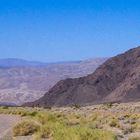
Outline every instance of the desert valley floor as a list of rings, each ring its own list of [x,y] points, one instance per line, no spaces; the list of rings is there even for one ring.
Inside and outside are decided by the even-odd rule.
[[[1,140],[56,140],[60,140],[64,139],[69,140],[140,140],[140,102],[135,103],[110,103],[99,105],[95,105],[83,107],[76,105],[70,107],[52,108],[31,108],[1,107],[0,112],[1,113],[0,118],[2,118],[10,124],[6,124],[11,126],[12,124],[13,128],[9,130]],[[10,118],[15,115],[14,119],[18,124],[16,125],[6,120],[10,114]],[[3,122],[0,121],[0,131],[3,126]],[[7,114],[4,118],[3,114]]]

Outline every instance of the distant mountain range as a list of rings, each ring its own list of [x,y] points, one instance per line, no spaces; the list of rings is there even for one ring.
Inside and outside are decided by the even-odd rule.
[[[111,58],[104,63],[91,74],[87,76],[79,78],[69,78],[65,80],[62,80],[59,82],[52,88],[41,98],[38,100],[34,102],[28,103],[25,105],[32,106],[64,106],[76,104],[81,105],[96,104],[100,103],[113,102],[123,102],[136,101],[140,101],[140,47],[137,47],[115,57]]]
[[[47,65],[47,63],[43,63],[34,61],[29,61],[21,59],[12,58],[8,58],[6,59],[0,59],[0,67],[16,67],[31,66],[38,66]]]
[[[65,64],[74,63],[79,63],[82,61],[74,61],[62,62],[58,62],[48,63],[36,61],[29,61],[22,59],[12,58],[8,58],[6,59],[0,59],[0,67],[30,67],[28,66],[33,67],[31,66],[37,67],[42,66],[46,66],[54,64],[64,64],[67,63]]]
[[[13,103],[7,102],[0,102],[0,106],[5,106],[16,107],[17,105]]]
[[[85,76],[91,73],[100,65],[108,59],[106,58],[101,58],[91,59],[83,61],[72,61],[68,62],[48,63],[36,62],[28,61],[20,59],[12,59],[8,58],[10,59],[0,59],[0,102],[7,103],[8,102],[12,103],[21,104],[25,102],[33,101],[43,96],[45,93],[47,91],[57,83],[58,81],[69,78],[77,78],[83,76]]]

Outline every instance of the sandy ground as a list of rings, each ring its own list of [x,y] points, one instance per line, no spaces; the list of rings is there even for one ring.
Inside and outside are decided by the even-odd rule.
[[[21,120],[21,118],[17,116],[9,115],[0,115],[0,140],[2,140],[2,139],[12,128],[15,124]]]

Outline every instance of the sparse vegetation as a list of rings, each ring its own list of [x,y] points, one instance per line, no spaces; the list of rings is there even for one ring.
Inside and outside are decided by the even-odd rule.
[[[75,109],[80,109],[81,106],[77,104],[74,104],[72,107]]]
[[[116,106],[114,104],[113,107],[105,108],[104,105],[98,105],[95,107],[80,107],[80,109],[75,109],[74,107],[56,108],[51,108],[51,110],[47,108],[35,108],[9,107],[6,109],[2,107],[0,107],[0,113],[5,114],[9,114],[20,115],[22,118],[23,122],[21,122],[14,127],[13,132],[14,136],[23,136],[32,135],[33,139],[36,140],[46,139],[59,140],[65,139],[66,140],[116,140],[118,137],[123,136],[127,136],[129,140],[139,140],[139,137],[133,137],[130,134],[140,133],[140,113],[134,111],[136,110],[131,107],[127,107],[123,105],[120,104]],[[125,107],[127,110],[127,112],[125,112]],[[118,131],[121,134],[117,134]]]
[[[39,139],[44,138],[51,138],[55,140],[63,140],[61,139],[69,140],[73,139],[74,140],[108,140],[106,139],[110,140],[114,140],[115,138],[115,136],[110,132],[103,130],[96,129],[92,129],[88,127],[79,125],[72,127],[70,127],[60,123],[52,123],[50,122],[47,126],[47,124],[42,127],[38,133],[36,137],[37,138]]]
[[[104,106],[108,108],[111,108],[113,105],[113,103],[111,102],[107,103],[105,103]]]
[[[53,108],[50,106],[47,106],[42,108],[50,110]]]
[[[112,119],[110,123],[108,124],[112,127],[120,127],[120,125],[117,119]]]
[[[1,108],[5,109],[8,109],[8,106],[4,106]]]
[[[35,124],[35,122],[31,121],[24,121],[16,125],[13,129],[13,135],[16,136],[25,136],[35,134],[33,133],[37,132],[38,128],[39,130],[39,125]]]

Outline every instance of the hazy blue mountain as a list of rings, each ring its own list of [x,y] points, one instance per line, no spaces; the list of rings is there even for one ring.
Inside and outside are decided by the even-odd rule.
[[[12,58],[8,58],[6,59],[0,59],[0,67],[12,67],[27,66],[38,66],[47,65],[47,63],[40,62],[36,61],[29,61],[22,59]]]
[[[0,59],[0,67],[23,67],[28,66],[26,67],[31,66],[46,66],[54,64],[63,64],[67,63],[65,64],[74,63],[78,63],[82,61],[70,61],[66,62],[68,61],[64,62],[61,62],[47,63],[48,62],[44,63],[46,62],[33,61],[29,61],[22,59],[12,58],[8,58],[6,59]]]

